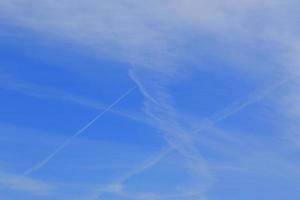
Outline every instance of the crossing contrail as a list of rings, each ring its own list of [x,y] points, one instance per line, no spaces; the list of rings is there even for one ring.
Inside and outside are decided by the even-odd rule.
[[[197,137],[197,133],[208,127],[212,126],[219,122],[220,122],[237,113],[249,106],[264,98],[271,93],[276,89],[288,81],[290,79],[284,79],[277,82],[266,88],[261,91],[256,91],[251,94],[243,101],[237,101],[227,106],[218,112],[215,113],[208,118],[203,120],[205,123],[191,132],[191,137]],[[161,153],[144,163],[136,169],[129,172],[113,182],[104,187],[98,189],[92,197],[86,199],[96,200],[100,198],[104,193],[108,192],[115,193],[114,191],[110,191],[110,186],[118,185],[122,186],[125,182],[133,176],[142,172],[155,165],[162,159],[170,152],[175,148],[173,147],[169,147],[162,150]],[[135,77],[133,73],[130,73],[131,77],[135,82],[139,88],[141,93],[149,100],[154,104],[158,104],[156,100],[151,96],[148,93],[139,80]],[[121,187],[121,191],[115,192],[119,194],[123,192]]]
[[[34,172],[40,169],[44,166],[51,160],[71,142],[72,140],[81,135],[91,126],[100,118],[107,112],[109,111],[122,100],[129,95],[132,91],[136,89],[136,86],[134,86],[117,99],[110,105],[94,118],[70,137],[68,138],[51,153],[45,158],[29,169],[24,172],[23,175],[29,175]]]

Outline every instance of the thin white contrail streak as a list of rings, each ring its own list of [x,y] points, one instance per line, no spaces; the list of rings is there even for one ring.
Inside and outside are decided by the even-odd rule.
[[[82,134],[92,125],[107,112],[120,102],[123,99],[127,96],[134,90],[136,89],[136,86],[134,86],[134,87],[130,89],[121,96],[110,105],[104,110],[89,122],[83,127],[77,131],[77,132],[67,139],[60,145],[50,154],[44,159],[35,165],[31,168],[24,172],[23,175],[28,175],[32,173],[33,172],[38,170],[44,166],[51,160],[62,150],[75,138],[81,135]]]
[[[136,193],[130,194],[126,194],[122,187],[124,183],[125,182],[129,179],[136,175],[141,173],[154,166],[158,163],[166,156],[173,151],[173,148],[169,146],[165,146],[157,155],[153,156],[140,165],[135,169],[118,178],[110,184],[99,189],[97,189],[96,193],[90,197],[89,197],[85,199],[92,200],[100,200],[103,194],[108,193],[113,193],[126,198],[130,199],[145,200],[152,199],[156,196],[155,194],[145,193],[145,195],[143,195]],[[165,195],[165,197],[173,198],[174,199],[176,197],[192,195],[194,193],[189,193],[185,194],[181,194],[183,195],[178,194],[172,195]],[[119,191],[115,191],[111,190],[111,186],[119,186],[117,185],[121,186],[121,187]],[[164,197],[160,198],[158,199],[164,199],[162,198]]]
[[[202,121],[205,123],[203,124],[196,130],[195,131],[196,133],[204,129],[214,125],[215,124],[224,120],[231,116],[236,115],[234,114],[238,113],[245,108],[259,101],[267,96],[271,93],[276,89],[277,89],[284,84],[289,81],[291,80],[289,79],[281,79],[283,80],[277,82],[266,88],[265,88],[261,91],[256,91],[250,95],[248,97],[245,101],[237,101],[226,107],[219,112],[217,112],[210,117]]]
[[[88,199],[92,200],[98,200],[104,193],[109,192],[110,186],[118,185],[122,186],[124,183],[125,182],[132,177],[154,166],[164,157],[169,154],[172,150],[173,149],[168,146],[166,146],[156,155],[151,157],[144,162],[136,168],[135,169],[128,172],[122,176],[119,177],[106,186],[98,189],[94,195],[92,195],[94,196]],[[118,191],[121,192],[123,191]]]

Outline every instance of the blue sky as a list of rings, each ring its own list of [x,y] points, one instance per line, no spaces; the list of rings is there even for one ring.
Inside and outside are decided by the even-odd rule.
[[[0,199],[15,200],[70,200],[188,200],[279,199],[299,200],[300,196],[299,154],[300,150],[299,118],[300,114],[299,93],[299,31],[298,24],[299,2],[292,0],[283,1],[271,0],[227,0],[223,1],[189,0],[162,1],[156,0],[114,0],[108,1],[86,0],[41,1],[1,0],[0,6]]]

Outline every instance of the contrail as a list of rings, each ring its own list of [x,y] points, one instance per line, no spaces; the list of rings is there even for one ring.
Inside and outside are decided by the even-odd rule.
[[[292,79],[283,79],[260,91],[256,91],[249,95],[247,99],[243,101],[237,101],[229,105],[220,111],[215,113],[211,116],[208,118],[203,120],[204,124],[203,124],[196,130],[195,131],[196,133],[200,131],[226,119],[238,113],[246,107],[247,107],[261,100],[267,96],[271,93],[276,89],[277,89],[281,86],[287,82],[291,80]]]
[[[245,108],[258,101],[262,99],[279,87],[288,81],[290,81],[286,79],[284,79],[266,88],[261,91],[256,91],[249,95],[247,99],[243,101],[238,101],[231,104],[227,106],[218,112],[215,113],[208,118],[203,120],[204,124],[191,132],[191,136],[195,137],[197,133],[204,129],[224,120],[229,117],[239,112]],[[142,172],[155,165],[162,159],[171,151],[175,148],[169,147],[162,150],[161,153],[149,160],[145,163],[140,166],[136,169],[122,176],[110,185],[99,189],[98,190],[93,198],[90,199],[94,200],[98,199],[104,194],[102,193],[108,192],[107,187],[116,184],[122,184],[133,176]],[[148,93],[141,83],[136,80],[136,77],[133,77],[134,81],[135,81],[146,98],[156,104],[158,102],[151,96]],[[133,75],[131,72],[131,78]],[[151,116],[154,117],[156,116]]]
[[[152,156],[145,161],[136,168],[135,169],[128,172],[122,176],[119,177],[109,184],[108,185],[98,189],[93,196],[88,199],[92,200],[96,200],[100,198],[104,193],[109,192],[113,192],[109,190],[111,186],[118,185],[122,187],[124,183],[125,182],[132,177],[156,165],[160,160],[171,152],[172,152],[172,148],[168,146],[166,146],[157,154],[153,156]],[[118,194],[122,193],[122,191],[118,191],[121,192]]]
[[[11,90],[22,94],[23,95],[27,95],[35,98],[44,99],[49,99],[59,101],[65,101],[83,106],[92,108],[98,110],[102,110],[106,109],[106,105],[98,101],[80,96],[76,94],[71,93],[64,91],[58,90],[54,88],[46,86],[38,85],[28,82],[14,78],[9,74],[0,74],[0,88]],[[132,120],[146,124],[149,124],[149,122],[141,116],[138,115],[112,109],[109,112]]]
[[[116,100],[104,110],[89,122],[84,126],[80,129],[73,135],[67,139],[60,145],[50,154],[44,159],[43,160],[39,162],[31,168],[24,172],[23,175],[28,175],[38,170],[44,166],[51,160],[62,150],[75,138],[81,135],[100,118],[107,112],[110,110],[122,100],[129,95],[132,91],[136,89],[136,86],[134,86],[126,92]]]

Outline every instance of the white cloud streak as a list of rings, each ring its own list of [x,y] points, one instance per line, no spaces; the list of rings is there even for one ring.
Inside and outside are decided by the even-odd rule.
[[[245,108],[253,104],[258,102],[272,94],[272,92],[273,92],[288,83],[292,79],[282,79],[263,89],[261,89],[250,94],[246,99],[242,101],[238,101],[234,102],[226,107],[220,111],[213,114],[207,119],[202,120],[204,125],[203,125],[196,130],[195,133],[201,132],[201,130],[210,129],[208,128],[213,128],[215,124],[224,120],[231,116],[232,116],[241,111]]]
[[[163,87],[163,86],[156,82],[157,86],[152,82],[148,83],[137,72],[136,74],[133,68],[130,72],[131,77],[137,84],[141,92],[145,97],[145,111],[155,122],[157,128],[161,129],[165,136],[165,138],[171,147],[176,150],[187,158],[187,162],[191,165],[191,169],[203,179],[207,181],[204,185],[198,185],[198,195],[203,196],[201,188],[207,188],[212,180],[209,170],[209,166],[206,166],[206,161],[202,157],[200,153],[195,146],[198,138],[201,131],[213,130],[216,124],[239,112],[245,108],[261,100],[269,95],[278,88],[289,81],[285,79],[277,82],[261,91],[252,93],[245,101],[238,101],[226,107],[221,111],[217,112],[207,119],[202,120],[200,124],[202,125],[195,130],[187,127],[183,124],[190,122],[185,122],[168,101],[169,95]]]
[[[81,135],[91,126],[100,118],[107,112],[120,102],[122,100],[130,94],[136,87],[133,87],[127,91],[117,99],[103,111],[94,118],[83,127],[80,129],[74,134],[66,140],[60,145],[51,153],[48,156],[38,163],[31,168],[25,171],[24,174],[25,175],[29,175],[34,172],[42,168],[60,152],[68,145],[77,137]]]
[[[55,100],[61,102],[67,102],[94,109],[99,110],[105,110],[108,106],[98,101],[75,94],[64,91],[58,90],[54,88],[35,84],[23,81],[15,78],[10,74],[0,74],[0,88],[17,92],[21,94],[41,99],[48,99]],[[128,119],[146,124],[150,123],[144,117],[144,116],[123,111],[116,110],[113,108],[109,110],[109,112],[118,116],[127,118]]]
[[[2,186],[9,189],[27,192],[32,194],[35,195],[46,195],[50,194],[53,190],[53,186],[49,185],[50,184],[35,179],[29,178],[22,176],[9,173],[5,172],[0,172],[0,186]]]
[[[85,198],[89,200],[94,200],[101,199],[102,195],[106,193],[112,193],[120,195],[124,195],[123,186],[126,182],[128,180],[134,176],[158,164],[161,160],[163,158],[171,152],[173,150],[169,147],[164,147],[158,154],[153,156],[149,158],[144,162],[140,165],[138,166],[134,169],[119,177],[111,183],[103,187],[99,188],[98,187],[92,196],[90,197]],[[136,195],[134,194],[129,196],[131,196],[131,197]]]
[[[101,196],[106,193],[112,193],[120,196],[143,200],[144,199],[161,199],[184,198],[191,196],[196,196],[204,198],[203,194],[210,184],[209,182],[200,185],[195,184],[197,189],[190,188],[183,192],[175,193],[167,195],[152,193],[141,194],[135,193],[127,193],[122,189],[127,180],[159,163],[170,151],[174,149],[186,157],[191,170],[195,171],[198,176],[207,180],[212,181],[207,168],[205,159],[201,158],[201,154],[194,146],[197,142],[202,131],[210,130],[214,132],[218,131],[214,126],[218,123],[238,113],[247,107],[265,98],[278,88],[290,80],[284,79],[262,90],[254,92],[243,101],[237,101],[226,107],[222,111],[217,112],[207,119],[205,119],[200,122],[201,126],[196,129],[186,130],[180,125],[183,121],[177,121],[176,116],[176,111],[165,98],[170,95],[164,93],[162,84],[157,86],[151,84],[149,85],[143,83],[139,76],[134,73],[134,68],[130,72],[130,76],[134,82],[138,85],[140,91],[146,99],[145,102],[146,115],[147,114],[154,119],[153,125],[162,130],[170,147],[163,150],[156,156],[149,159],[149,161],[121,177],[112,183],[98,189],[93,196],[86,199],[93,200],[101,199]],[[149,93],[153,92],[157,94],[156,98]],[[147,90],[148,87],[154,87],[157,89],[153,89]]]
[[[172,107],[165,98],[168,94],[164,90],[162,86],[158,83],[152,84],[145,83],[143,78],[134,71],[131,71],[130,75],[132,79],[138,84],[139,88],[146,98],[145,103],[145,111],[149,116],[153,118],[157,128],[161,130],[164,135],[166,140],[170,146],[181,154],[187,159],[187,163],[190,165],[190,169],[195,173],[195,177],[199,177],[199,183],[194,183],[195,191],[198,195],[202,196],[204,192],[211,183],[212,179],[211,175],[205,161],[202,157],[200,152],[196,148],[192,139],[190,136],[193,130],[187,127],[183,126],[184,121],[179,121],[175,108]],[[192,188],[185,188],[189,190],[192,190]],[[157,95],[153,97],[153,93]]]
[[[99,51],[101,55],[110,56],[128,62],[134,62],[140,67],[147,67],[170,74],[174,72],[176,63],[183,58],[189,57],[191,53],[184,45],[189,42],[189,32],[201,39],[201,35],[209,34],[219,39],[229,41],[230,48],[239,43],[245,44],[246,49],[250,42],[260,42],[276,47],[280,46],[286,51],[280,51],[279,54],[286,53],[291,55],[295,48],[295,41],[299,40],[295,17],[298,2],[294,0],[283,1],[273,0],[226,0],[221,2],[216,0],[211,1],[201,0],[184,0],[164,1],[156,0],[148,1],[128,0],[122,1],[118,0],[106,1],[86,0],[88,1],[74,0],[53,1],[49,0],[37,1],[30,0],[25,2],[17,0],[3,0],[0,4],[2,20],[7,23],[34,29],[39,32],[87,46]],[[200,56],[203,45],[200,41],[199,48],[195,47],[196,52],[193,56]],[[283,56],[281,55],[275,60],[282,60]],[[229,48],[222,52],[230,57],[226,52]],[[238,66],[242,68],[246,66]]]

